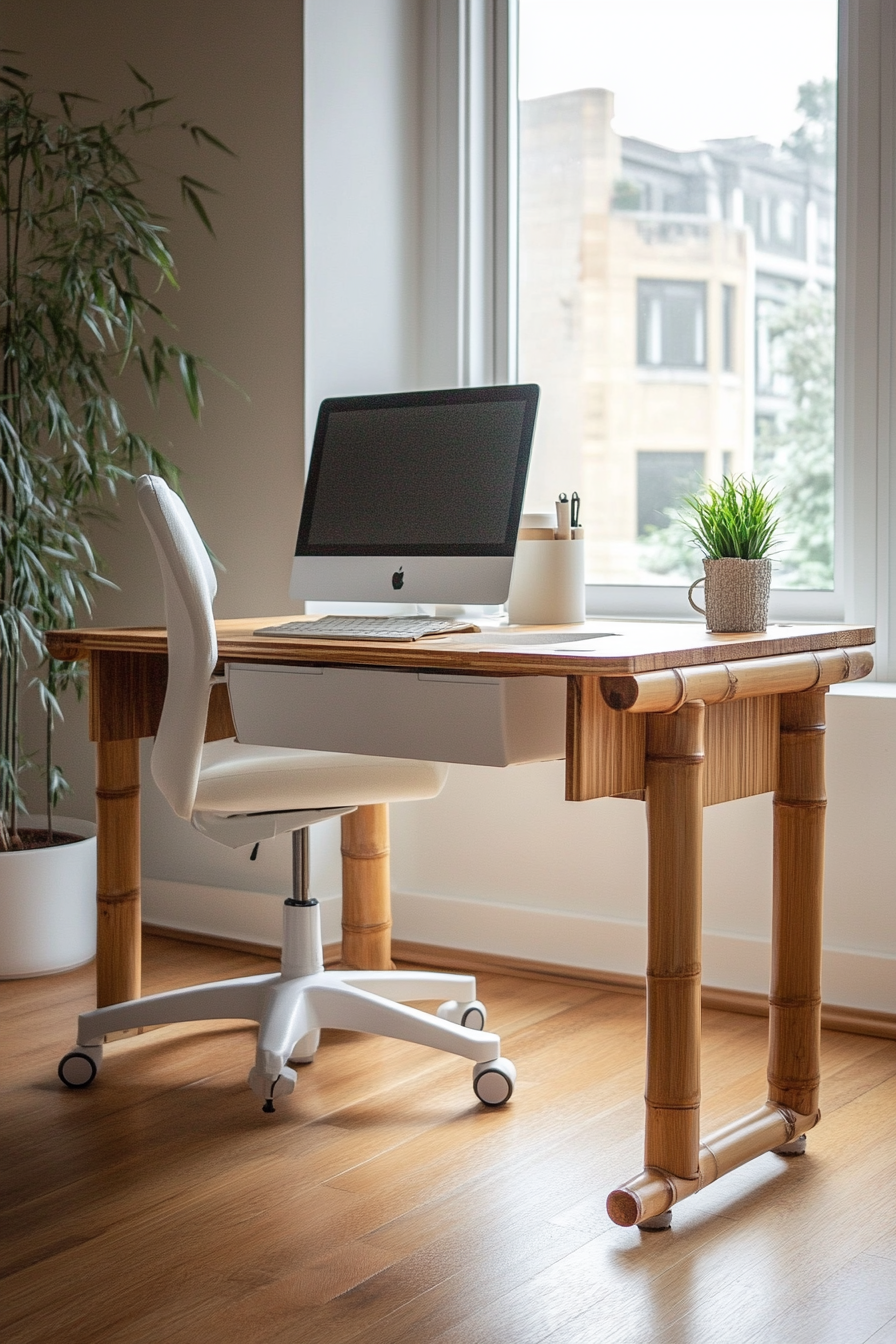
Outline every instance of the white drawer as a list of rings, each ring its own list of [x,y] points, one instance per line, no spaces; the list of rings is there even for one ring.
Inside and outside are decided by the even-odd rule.
[[[229,663],[226,668],[232,711],[239,741],[255,744],[495,766],[562,758],[565,754],[566,677],[483,677],[449,673],[377,669]]]

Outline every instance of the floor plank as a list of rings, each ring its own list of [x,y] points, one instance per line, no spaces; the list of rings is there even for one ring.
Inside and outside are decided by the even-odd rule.
[[[0,1007],[6,1028],[0,1062],[0,1105],[4,1158],[0,1171],[0,1332],[7,1344],[190,1344],[208,1339],[227,1344],[543,1344],[638,1344],[653,1337],[680,1344],[896,1344],[896,1174],[889,1160],[896,1128],[896,1042],[824,1032],[822,1118],[804,1158],[761,1157],[677,1208],[671,1232],[652,1234],[616,1228],[605,1215],[606,1192],[641,1166],[644,1000],[603,990],[487,974],[479,989],[520,1079],[510,1107],[492,1112],[475,1103],[467,1062],[402,1043],[351,1033],[327,1033],[315,1064],[300,1071],[298,1091],[267,1117],[244,1083],[253,1052],[253,1031],[244,1024],[177,1025],[111,1045],[98,1084],[80,1094],[61,1089],[55,1063],[73,1039],[75,1015],[92,1001],[92,967],[60,976],[0,984]],[[767,1024],[757,1017],[704,1013],[704,1132],[749,1109],[763,1094]],[[243,953],[148,937],[145,950],[146,991],[270,969],[269,961]]]

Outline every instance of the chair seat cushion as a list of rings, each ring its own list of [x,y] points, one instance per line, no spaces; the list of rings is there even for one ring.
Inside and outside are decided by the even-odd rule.
[[[194,804],[195,811],[226,813],[299,810],[425,799],[436,796],[443,786],[448,767],[443,763],[311,751],[244,744],[231,739],[206,744],[203,748],[198,787]]]

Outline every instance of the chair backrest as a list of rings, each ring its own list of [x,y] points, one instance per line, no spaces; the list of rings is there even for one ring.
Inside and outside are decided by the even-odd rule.
[[[157,476],[143,475],[136,484],[138,504],[151,535],[162,571],[168,638],[168,682],[164,705],[151,759],[153,779],[177,815],[190,818],[198,784],[212,674],[217,661],[217,643],[211,606],[217,589],[214,570],[192,518],[180,498]]]

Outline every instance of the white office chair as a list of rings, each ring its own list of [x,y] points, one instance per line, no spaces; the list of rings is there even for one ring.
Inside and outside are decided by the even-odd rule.
[[[317,821],[353,811],[358,805],[434,797],[441,791],[448,767],[437,763],[254,746],[231,740],[204,744],[208,700],[218,653],[211,605],[218,586],[204,546],[184,504],[159,477],[144,476],[137,482],[138,502],[153,539],[163,576],[168,634],[168,687],[151,761],[153,777],[174,811],[208,836],[236,849],[287,831],[293,834],[293,895],[284,902],[281,972],[206,984],[150,996],[80,1014],[76,1047],[60,1061],[59,1076],[68,1087],[87,1087],[97,1074],[106,1033],[152,1025],[207,1019],[249,1019],[259,1023],[255,1064],[247,1081],[271,1112],[274,1098],[292,1093],[298,1075],[287,1063],[311,1063],[323,1028],[338,1028],[393,1037],[433,1047],[474,1060],[473,1087],[484,1104],[498,1107],[511,1097],[515,1075],[513,1064],[501,1058],[499,1037],[485,1031],[485,1008],[476,998],[475,977],[412,971],[324,970],[318,903],[308,899],[307,827]],[[434,1016],[406,1005],[408,1000],[435,998],[453,993]]]

